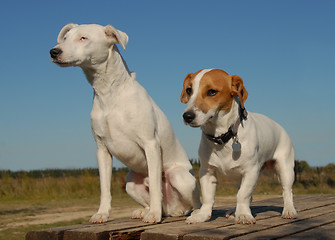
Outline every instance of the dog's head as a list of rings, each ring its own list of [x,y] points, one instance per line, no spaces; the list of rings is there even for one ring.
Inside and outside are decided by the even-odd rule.
[[[225,71],[217,69],[204,69],[192,74],[191,73],[187,75],[184,81],[183,88],[181,95],[181,102],[185,104],[188,103],[183,116],[185,123],[193,127],[199,127],[201,126],[214,117],[221,111],[227,111],[231,109],[235,97],[238,97],[242,108],[244,108],[244,102],[246,101],[248,94],[243,84],[243,80],[239,76],[227,74]]]
[[[54,48],[50,50],[50,54],[52,61],[62,67],[73,66],[89,67],[106,61],[109,55],[109,50],[113,44],[118,43],[125,49],[128,39],[127,34],[116,29],[110,25],[104,26],[94,24],[86,25],[68,24],[63,27],[58,36],[57,40],[58,44]]]

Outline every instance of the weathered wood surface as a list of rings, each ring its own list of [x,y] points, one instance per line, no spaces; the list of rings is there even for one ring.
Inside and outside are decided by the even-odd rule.
[[[276,198],[252,203],[252,212],[257,221],[255,225],[236,225],[233,218],[225,219],[225,212],[235,207],[232,205],[214,208],[212,219],[208,222],[190,225],[185,223],[185,217],[171,218],[173,217],[165,218],[161,224],[150,224],[144,223],[140,220],[124,219],[111,221],[103,224],[86,224],[31,231],[27,233],[26,240],[93,240],[136,239],[150,240],[154,239],[163,240],[168,240],[172,239],[181,240],[229,239],[331,239],[335,239],[335,195],[310,195],[306,196],[295,196],[295,205],[299,215],[297,219],[282,219],[281,215],[283,203],[281,198]]]

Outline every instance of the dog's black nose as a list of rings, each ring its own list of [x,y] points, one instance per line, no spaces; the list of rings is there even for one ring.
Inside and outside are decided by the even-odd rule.
[[[185,112],[183,115],[183,118],[186,123],[191,123],[195,118],[195,113],[192,111],[187,111],[189,112]]]
[[[50,50],[50,54],[51,58],[55,58],[54,59],[58,57],[62,52],[62,50],[58,48],[54,48]]]

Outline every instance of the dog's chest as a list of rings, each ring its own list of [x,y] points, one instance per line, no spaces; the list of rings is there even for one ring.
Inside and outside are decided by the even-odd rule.
[[[105,111],[100,107],[98,103],[94,102],[91,114],[91,119],[92,131],[95,138],[97,142],[104,145],[112,155],[118,159],[130,168],[139,172],[146,171],[147,167],[146,165],[145,156],[143,151],[136,142],[136,135],[134,135],[130,126],[126,126],[127,121],[127,117],[123,114],[119,114],[119,111]]]
[[[208,164],[216,169],[220,175],[234,177],[234,176],[239,177],[241,173],[242,169],[241,162],[239,158],[234,158],[233,152],[231,146],[227,146],[223,149],[212,149],[209,154],[208,160]],[[231,145],[230,142],[226,143]]]

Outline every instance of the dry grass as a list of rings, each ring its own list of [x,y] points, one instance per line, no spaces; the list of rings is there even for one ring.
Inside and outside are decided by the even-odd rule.
[[[0,172],[0,201],[25,200],[86,199],[90,199],[94,196],[100,196],[100,186],[98,172],[96,169],[83,169],[81,170],[51,170],[28,172],[14,172],[4,171]],[[329,170],[326,166],[324,169],[316,168],[317,170],[310,169],[299,175],[293,187],[294,194],[335,194],[335,178],[334,169]],[[281,194],[281,187],[275,174],[270,174],[266,175],[261,175],[254,193],[263,195],[276,194]],[[114,171],[112,181],[112,192],[113,198],[122,198],[126,196],[125,189],[125,181],[127,170],[123,169],[118,171]],[[217,194],[221,196],[227,196],[236,195],[238,188],[238,182],[232,182],[228,179],[222,179],[222,183],[218,184],[217,189]],[[194,165],[196,172],[198,172],[198,166]]]
[[[94,173],[90,173],[87,169],[83,169],[79,175],[75,176],[63,174],[63,176],[50,176],[47,171],[56,171],[54,170],[44,170],[45,174],[41,174],[37,177],[29,176],[28,172],[23,172],[18,175],[3,171],[0,180],[0,200],[4,201],[13,200],[32,200],[65,199],[75,199],[90,198],[93,196],[100,196],[100,189],[99,176]],[[112,185],[112,193],[114,197],[121,197],[125,195],[124,189],[126,172],[124,171],[117,171],[113,174]],[[67,171],[65,170],[57,170],[60,171]]]

